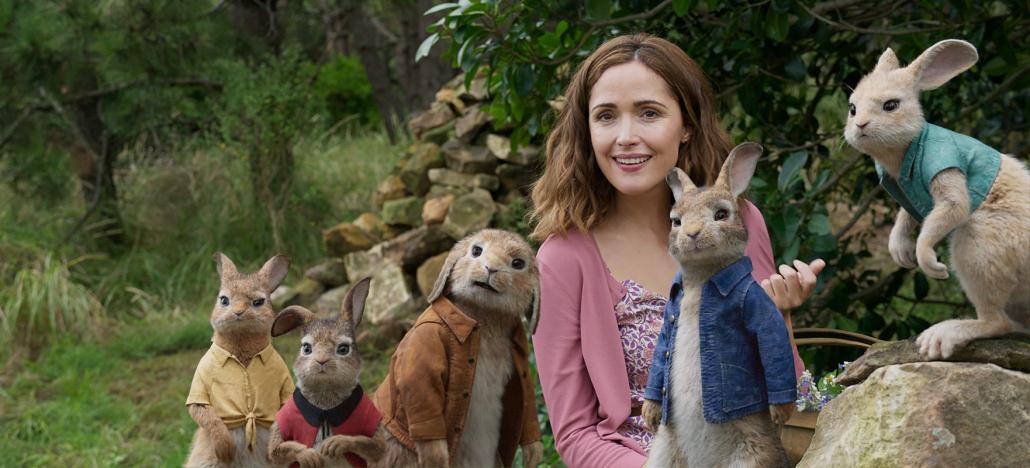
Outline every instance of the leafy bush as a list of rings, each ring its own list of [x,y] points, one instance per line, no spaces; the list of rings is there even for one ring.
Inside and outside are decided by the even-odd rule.
[[[325,105],[332,120],[337,123],[343,119],[356,119],[359,123],[367,125],[381,122],[378,109],[372,95],[372,89],[363,66],[358,58],[354,56],[339,56],[334,60],[323,65],[314,84],[316,93],[325,101]]]

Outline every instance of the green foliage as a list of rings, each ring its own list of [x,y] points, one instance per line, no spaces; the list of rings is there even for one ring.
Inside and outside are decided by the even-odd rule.
[[[370,124],[380,122],[380,117],[372,95],[372,89],[364,69],[359,59],[353,56],[339,56],[335,60],[323,65],[318,73],[317,79],[314,84],[315,92],[324,102],[333,121],[339,121],[346,118],[356,118],[362,124]]]
[[[474,0],[437,6],[447,14],[429,29],[433,35],[423,43],[423,54],[438,41],[469,79],[482,69],[489,78],[489,90],[494,98],[490,111],[496,122],[514,128],[513,143],[540,142],[554,117],[548,102],[561,94],[574,67],[603,41],[620,34],[645,31],[674,41],[701,65],[715,86],[724,124],[735,142],[759,141],[766,149],[749,194],[763,212],[779,263],[823,257],[828,263],[812,301],[794,314],[795,325],[820,325],[860,331],[887,339],[905,338],[921,331],[933,320],[972,312],[954,280],[929,282],[919,274],[897,268],[886,253],[885,237],[897,206],[879,189],[871,161],[846,145],[841,135],[846,117],[848,88],[872,68],[884,47],[891,46],[905,62],[914,59],[923,49],[944,38],[959,37],[974,43],[981,52],[980,64],[946,85],[945,91],[928,92],[922,102],[928,120],[974,136],[1008,153],[1020,153],[1027,139],[1027,47],[1028,11],[1024,3],[912,2],[902,5],[891,2],[761,2],[753,5],[703,0],[593,0],[586,2],[532,0],[521,2]]]

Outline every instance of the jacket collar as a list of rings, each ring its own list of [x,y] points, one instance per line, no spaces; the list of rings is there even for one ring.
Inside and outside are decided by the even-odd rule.
[[[924,146],[930,132],[934,126],[924,121],[920,133],[909,145],[904,155],[899,171],[899,179],[904,180],[912,179],[914,167],[916,161],[924,151]]]
[[[447,298],[442,295],[430,305],[430,306],[445,324],[457,338],[462,345],[471,333],[477,322],[462,312]]]
[[[341,425],[351,416],[363,398],[363,390],[360,384],[355,387],[350,396],[334,408],[326,409],[319,408],[307,400],[302,393],[300,387],[294,389],[293,400],[300,414],[309,425],[320,429],[323,433],[323,437],[328,437],[332,432],[332,428]]]
[[[721,295],[726,296],[729,294],[739,281],[748,275],[752,272],[752,263],[749,257],[743,256],[737,261],[721,270],[712,276],[709,281],[714,283]]]

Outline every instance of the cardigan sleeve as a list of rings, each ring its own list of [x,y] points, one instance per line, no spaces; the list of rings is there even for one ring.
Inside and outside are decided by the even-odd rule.
[[[751,202],[745,201],[745,207],[742,213],[742,218],[749,237],[745,251],[745,255],[751,259],[753,267],[752,276],[756,282],[760,283],[777,272],[775,266],[770,237],[762,214]],[[805,368],[804,363],[800,357],[795,343],[791,339],[791,345],[793,356],[796,377],[800,377]],[[790,328],[789,313],[781,313],[785,322]]]
[[[537,255],[540,272],[540,322],[533,340],[539,376],[558,452],[569,467],[641,467],[646,457],[618,443],[602,439],[599,435],[597,427],[600,421],[598,414],[599,401],[586,367],[581,342],[579,290],[568,288],[569,283],[582,283],[582,272],[567,258],[562,258],[558,249],[544,244]]]

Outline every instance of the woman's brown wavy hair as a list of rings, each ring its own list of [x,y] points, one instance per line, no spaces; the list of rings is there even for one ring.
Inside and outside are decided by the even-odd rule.
[[[546,143],[544,172],[532,189],[533,210],[530,216],[535,225],[531,238],[542,240],[553,234],[563,235],[572,228],[585,232],[604,219],[614,198],[615,190],[600,171],[593,154],[588,123],[588,105],[591,89],[605,71],[614,66],[637,60],[652,70],[667,82],[678,101],[686,129],[690,130],[691,136],[687,143],[681,145],[677,166],[687,172],[693,181],[711,185],[717,177],[723,161],[731,149],[729,137],[720,124],[715,111],[715,100],[711,85],[698,65],[679,47],[664,39],[640,33],[616,37],[604,43],[579,66],[565,92],[565,101]]]

